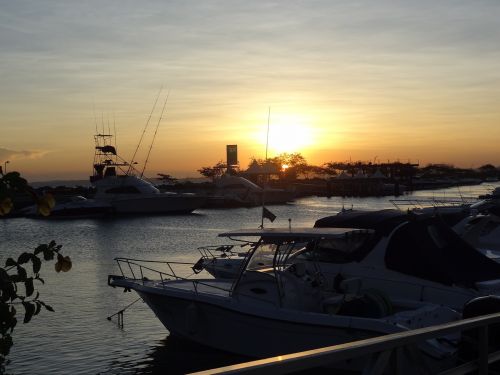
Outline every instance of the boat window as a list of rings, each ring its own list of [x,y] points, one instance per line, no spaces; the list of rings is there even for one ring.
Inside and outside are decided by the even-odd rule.
[[[110,194],[137,194],[141,192],[135,187],[133,186],[120,186],[122,187],[118,187],[107,189],[105,192],[105,193]]]
[[[481,235],[488,235],[495,230],[500,226],[500,222],[490,221],[483,227],[485,228],[482,228],[480,236]]]
[[[272,243],[261,243],[257,247],[252,256],[247,266],[247,270],[254,270],[273,267],[273,263],[274,255],[277,249],[277,245]]]
[[[441,249],[446,247],[447,246],[447,242],[446,241],[440,233],[438,229],[435,225],[430,225],[427,227],[427,231],[437,247],[441,248]]]
[[[351,262],[360,258],[359,255],[364,252],[364,250],[368,242],[373,238],[373,234],[369,233],[353,233],[342,238],[326,239],[310,242],[303,251],[295,255],[298,259],[311,260],[328,263],[346,263]]]
[[[475,283],[479,281],[491,280],[500,278],[500,265],[482,254],[463,240],[450,228],[436,218],[421,222],[408,222],[396,230],[391,237],[386,250],[385,261],[387,268],[406,274],[448,285],[459,285],[469,287],[475,287]]]

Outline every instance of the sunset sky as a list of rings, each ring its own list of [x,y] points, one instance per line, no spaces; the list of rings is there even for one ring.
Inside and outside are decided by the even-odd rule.
[[[491,163],[500,166],[500,2],[496,0],[391,1],[387,0],[261,1],[236,0],[214,1],[84,1],[80,2],[0,0],[0,166],[9,159],[8,170],[19,170],[32,181],[61,178],[84,179],[91,173],[94,134],[97,129],[116,129],[118,153],[130,160],[160,89],[164,86],[144,140],[141,156],[147,153],[167,93],[168,99],[146,174],[167,173],[178,177],[199,176],[196,170],[225,158],[225,144],[238,144],[240,166],[247,167],[251,157],[264,158],[268,111],[270,107],[269,157],[282,152],[301,152],[310,164],[349,160],[436,162],[468,167]]]

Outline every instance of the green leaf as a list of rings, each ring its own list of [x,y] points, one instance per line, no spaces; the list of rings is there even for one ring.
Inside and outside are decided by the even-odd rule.
[[[30,321],[33,316],[36,309],[35,305],[33,303],[27,302],[23,302],[23,306],[25,307],[25,312],[24,323],[28,323]]]
[[[41,310],[42,304],[38,302],[37,304],[36,302],[36,309],[34,315],[38,315],[39,314]]]
[[[7,334],[0,338],[0,354],[3,356],[8,356],[10,351],[11,346],[12,348],[13,342],[12,337],[8,334]]]
[[[12,315],[11,311],[9,307],[6,303],[0,303],[0,322],[4,322],[3,323],[8,325],[8,323],[12,317]]]
[[[10,277],[9,278],[12,283],[22,282],[20,281],[22,281],[18,274],[13,274],[8,276]]]
[[[33,272],[34,274],[38,274],[41,268],[41,261],[38,257],[34,256],[31,258],[33,265]]]
[[[3,284],[1,300],[4,301],[13,300],[18,297],[17,296],[15,288],[15,284],[11,282]]]
[[[6,272],[4,268],[0,268],[0,280],[4,282],[8,282],[10,281],[10,277],[8,273]]]
[[[31,258],[33,255],[31,253],[23,252],[19,257],[17,263],[19,264],[23,264],[29,262]]]
[[[34,254],[36,255],[45,251],[48,247],[46,244],[41,244],[34,250]]]
[[[33,278],[29,277],[31,278],[27,278],[25,282],[26,294],[27,297],[32,295],[34,292]]]
[[[43,284],[45,283],[43,278],[41,278],[38,274],[35,279],[38,280]]]
[[[47,261],[52,260],[54,257],[54,251],[52,249],[48,249],[48,248],[43,250],[44,258]]]
[[[18,275],[20,280],[18,281],[23,282],[27,279],[27,273],[24,267],[18,266],[17,269]]]
[[[49,305],[44,304],[44,307],[49,311],[54,312],[54,309]]]
[[[13,258],[8,258],[6,261],[6,263],[5,267],[12,267],[17,265],[17,264],[14,260]]]

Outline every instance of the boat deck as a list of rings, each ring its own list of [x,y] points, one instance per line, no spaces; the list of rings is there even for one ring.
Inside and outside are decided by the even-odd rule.
[[[214,296],[229,297],[233,284],[233,280],[207,279],[185,279],[183,280],[176,280],[160,281],[156,280],[140,281],[136,281],[136,283],[149,287],[160,289],[179,290],[200,294],[204,294]]]

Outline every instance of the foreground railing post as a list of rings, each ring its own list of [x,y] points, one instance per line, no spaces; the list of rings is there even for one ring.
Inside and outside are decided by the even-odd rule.
[[[488,345],[489,347],[488,338],[488,325],[484,325],[477,328],[478,332],[478,373],[481,375],[488,375],[488,358],[489,352]]]

